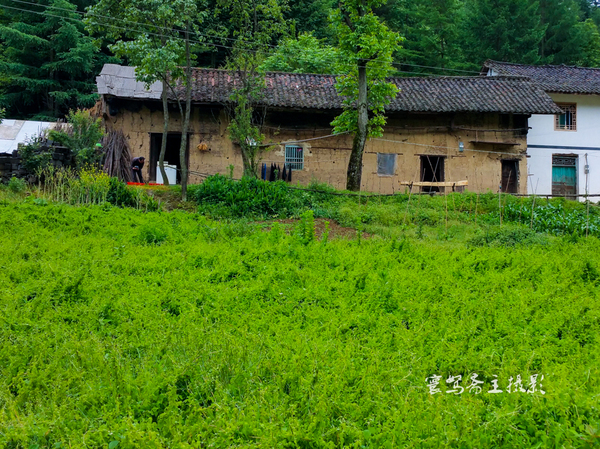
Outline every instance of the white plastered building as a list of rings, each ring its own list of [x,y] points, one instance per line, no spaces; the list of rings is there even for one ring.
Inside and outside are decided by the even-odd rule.
[[[532,115],[529,121],[529,130],[527,139],[528,153],[528,193],[539,195],[554,195],[563,196],[580,195],[579,200],[585,200],[585,194],[600,194],[600,69],[566,66],[554,66],[550,65],[536,66],[507,63],[488,60],[483,66],[482,73],[489,76],[507,75],[527,77],[542,87],[565,113],[558,115]],[[600,201],[600,197],[591,197],[592,201]]]

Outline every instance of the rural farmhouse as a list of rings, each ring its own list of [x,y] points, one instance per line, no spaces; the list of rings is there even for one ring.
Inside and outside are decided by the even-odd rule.
[[[468,183],[468,189],[476,192],[497,191],[501,183],[504,192],[527,193],[527,132],[529,116],[548,114],[549,121],[560,111],[549,96],[537,85],[521,77],[444,77],[440,78],[393,78],[400,92],[387,108],[388,121],[384,137],[367,141],[363,163],[362,190],[385,193],[404,191],[410,183],[425,191],[442,191]],[[260,110],[264,120],[263,133],[276,148],[263,155],[263,162],[293,168],[293,181],[306,184],[313,179],[341,188],[345,188],[347,167],[352,141],[351,134],[332,136],[331,120],[342,111],[342,99],[335,90],[335,76],[268,72]],[[195,69],[193,79],[193,107],[188,150],[188,165],[191,171],[190,182],[201,181],[193,176],[227,172],[230,165],[236,178],[243,174],[240,148],[229,139],[227,106],[236,78],[235,73],[212,69]],[[122,130],[129,141],[134,156],[144,156],[148,159],[146,179],[156,180],[158,157],[162,138],[163,120],[160,83],[156,83],[148,89],[135,79],[135,68],[106,64],[97,79],[98,92],[101,96],[103,116],[109,128]],[[166,162],[179,167],[178,149],[181,137],[181,118],[174,106],[167,145]],[[181,87],[177,94],[184,96]]]
[[[600,193],[600,69],[552,65],[536,66],[514,64],[489,60],[483,65],[482,73],[491,76],[525,76],[546,91],[562,110],[561,114],[553,116],[534,114],[529,121],[528,147],[529,193],[541,195],[579,195]]]

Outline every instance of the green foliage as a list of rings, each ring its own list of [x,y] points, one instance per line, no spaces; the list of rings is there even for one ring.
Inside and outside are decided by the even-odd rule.
[[[557,235],[586,235],[586,233],[600,237],[600,217],[597,210],[592,210],[592,215],[588,217],[585,210],[566,210],[563,204],[559,202],[555,202],[537,206],[533,209],[528,205],[511,204],[505,207],[503,211],[503,217],[507,220],[532,225],[533,229],[539,232],[545,232]]]
[[[158,245],[166,241],[169,235],[169,231],[164,227],[156,223],[149,223],[140,227],[139,233],[139,237],[140,241],[146,244],[151,245]]]
[[[56,169],[52,165],[39,173],[40,179],[40,188],[38,194],[41,200],[74,205],[105,205],[110,204],[121,207],[129,207],[148,211],[155,211],[159,209],[159,205],[155,199],[148,195],[141,189],[128,186],[117,178],[109,177],[106,173],[94,168],[88,168],[77,171],[70,169]]]
[[[463,54],[464,42],[464,14],[465,2],[461,0],[439,0],[429,1],[418,0],[410,2],[392,1],[377,10],[381,17],[385,20],[389,27],[404,37],[403,47],[396,52],[396,60],[402,65],[401,70],[416,74],[440,74],[451,75],[470,74],[453,70],[462,70],[466,68]]]
[[[306,33],[313,33],[317,38],[321,39],[330,37],[330,30],[328,27],[328,17],[332,9],[335,5],[335,0],[295,0],[289,3],[289,11],[286,16],[293,24],[293,28],[299,36]]]
[[[6,112],[5,108],[0,108],[0,125],[5,117],[5,112]]]
[[[94,119],[91,115],[89,111],[77,110],[79,111],[70,111],[67,117],[67,121],[68,125],[59,130],[49,130],[49,138],[68,148],[74,156],[76,164],[76,168],[80,169],[89,166],[98,166],[101,161],[103,155],[102,148],[100,143],[104,134],[102,122],[101,118]]]
[[[483,232],[480,232],[467,242],[474,246],[496,246],[513,247],[517,245],[544,244],[548,243],[547,238],[526,227],[505,227],[492,229],[488,228]]]
[[[233,47],[225,68],[234,72],[238,80],[230,96],[231,103],[228,107],[230,122],[228,128],[229,134],[233,142],[240,146],[245,176],[257,176],[260,154],[268,148],[262,145],[265,138],[261,130],[262,120],[254,111],[261,96],[265,82],[263,64],[272,43],[278,38],[287,34],[288,26],[284,18],[284,13],[287,9],[287,0],[257,0],[250,2],[231,0],[218,0],[219,13],[228,17],[233,30]]]
[[[325,44],[310,33],[304,33],[295,38],[286,38],[281,41],[272,55],[267,58],[261,66],[261,70],[268,71],[299,73],[332,74],[338,74],[342,72],[343,63],[340,54],[336,48]]]
[[[69,110],[84,107],[90,107],[97,101],[95,78],[104,63],[115,60],[98,51],[91,38],[85,33],[75,2],[64,0],[45,0],[39,4],[45,8],[35,8],[3,9],[0,25],[0,89],[3,93],[1,102],[7,109],[11,117],[53,120],[66,114]],[[35,12],[20,11],[27,9]]]
[[[540,50],[547,24],[542,24],[538,1],[510,0],[466,0],[465,43],[465,53],[468,59],[479,66],[487,59],[535,64],[541,61]]]
[[[155,212],[145,213],[129,209],[0,201],[1,265],[0,276],[0,389],[2,400],[0,446],[10,448],[82,446],[119,449],[181,447],[411,447],[438,448],[594,447],[600,432],[597,397],[600,391],[600,241],[593,237],[575,242],[549,239],[548,244],[483,247],[432,239],[363,239],[360,246],[342,239],[329,239],[327,245],[306,245],[274,226],[270,232],[243,222],[214,222],[196,214]],[[462,374],[464,387],[473,372],[486,382],[483,394],[429,394],[425,379],[433,374],[442,375],[442,391],[449,376]],[[543,374],[545,395],[506,392],[509,377],[519,375],[527,382],[533,374]],[[407,206],[406,198],[365,204],[373,215],[377,207]],[[487,394],[492,377],[497,375],[503,394]],[[438,207],[439,198],[423,198],[419,207]],[[456,212],[468,210],[468,204],[455,197]],[[160,245],[139,237],[159,235]]]
[[[216,175],[208,178],[196,188],[190,191],[190,196],[194,198],[199,204],[201,212],[206,212],[219,216],[267,218],[276,217],[286,217],[298,214],[307,206],[301,195],[292,193],[284,181],[272,182],[267,182],[251,177],[244,177],[239,182],[222,175]]]
[[[314,214],[312,210],[309,210],[303,213],[298,224],[297,232],[300,239],[305,246],[315,241],[315,229]]]
[[[11,192],[16,193],[21,193],[25,191],[27,187],[27,184],[23,179],[17,178],[13,176],[10,180],[8,184],[8,188]]]
[[[568,62],[572,62],[580,66],[591,67],[596,67],[600,66],[600,32],[596,23],[592,19],[588,19],[584,22],[579,22],[576,27],[580,37],[581,46],[578,48],[579,60],[572,59]]]
[[[372,10],[386,3],[382,0],[370,0],[366,2],[355,0],[343,0],[331,16],[332,26],[344,62],[343,75],[337,78],[336,89],[344,98],[344,112],[333,121],[334,132],[338,133],[359,131],[358,126],[359,67],[367,66],[367,108],[369,112],[367,131],[369,137],[380,137],[383,133],[383,127],[386,123],[384,109],[400,90],[385,79],[393,73],[392,54],[397,50],[402,39],[398,34],[391,31]]]
[[[24,168],[30,173],[38,173],[48,167],[52,160],[53,153],[53,149],[47,145],[46,132],[29,137],[27,141],[20,145],[19,144],[18,153],[21,158],[21,162]]]

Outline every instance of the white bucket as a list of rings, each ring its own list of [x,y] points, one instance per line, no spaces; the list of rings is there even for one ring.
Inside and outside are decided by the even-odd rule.
[[[177,169],[176,165],[169,165],[165,164],[164,169],[170,185],[175,184],[176,180],[176,175]],[[156,173],[156,180],[157,184],[165,184],[160,169],[159,164],[157,164]]]

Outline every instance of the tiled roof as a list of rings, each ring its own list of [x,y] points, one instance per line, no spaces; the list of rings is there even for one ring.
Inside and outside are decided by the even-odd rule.
[[[484,112],[530,114],[554,114],[562,112],[544,91],[529,81],[520,77],[431,77],[427,78],[395,78],[389,79],[400,88],[400,92],[385,110],[389,112]],[[335,87],[336,78],[332,75],[298,74],[269,72],[266,76],[266,85],[261,104],[272,107],[333,110],[341,110],[343,99],[337,93]],[[240,83],[239,74],[222,70],[210,69],[195,69],[193,74],[192,99],[195,103],[216,104],[228,103],[233,88]],[[110,83],[104,82],[100,93],[126,98],[149,98],[146,96],[122,95],[117,85],[112,90],[105,87]],[[180,86],[176,89],[178,96],[183,99],[185,88]],[[130,91],[138,91],[133,87]],[[102,72],[99,78],[103,78]]]
[[[489,60],[484,63],[482,74],[487,74],[490,69],[496,74],[500,75],[519,76],[523,76],[527,77],[542,87],[545,91],[555,93],[594,94],[600,94],[600,69],[569,66],[561,65],[557,66],[553,65],[543,65],[539,66],[515,64]]]

